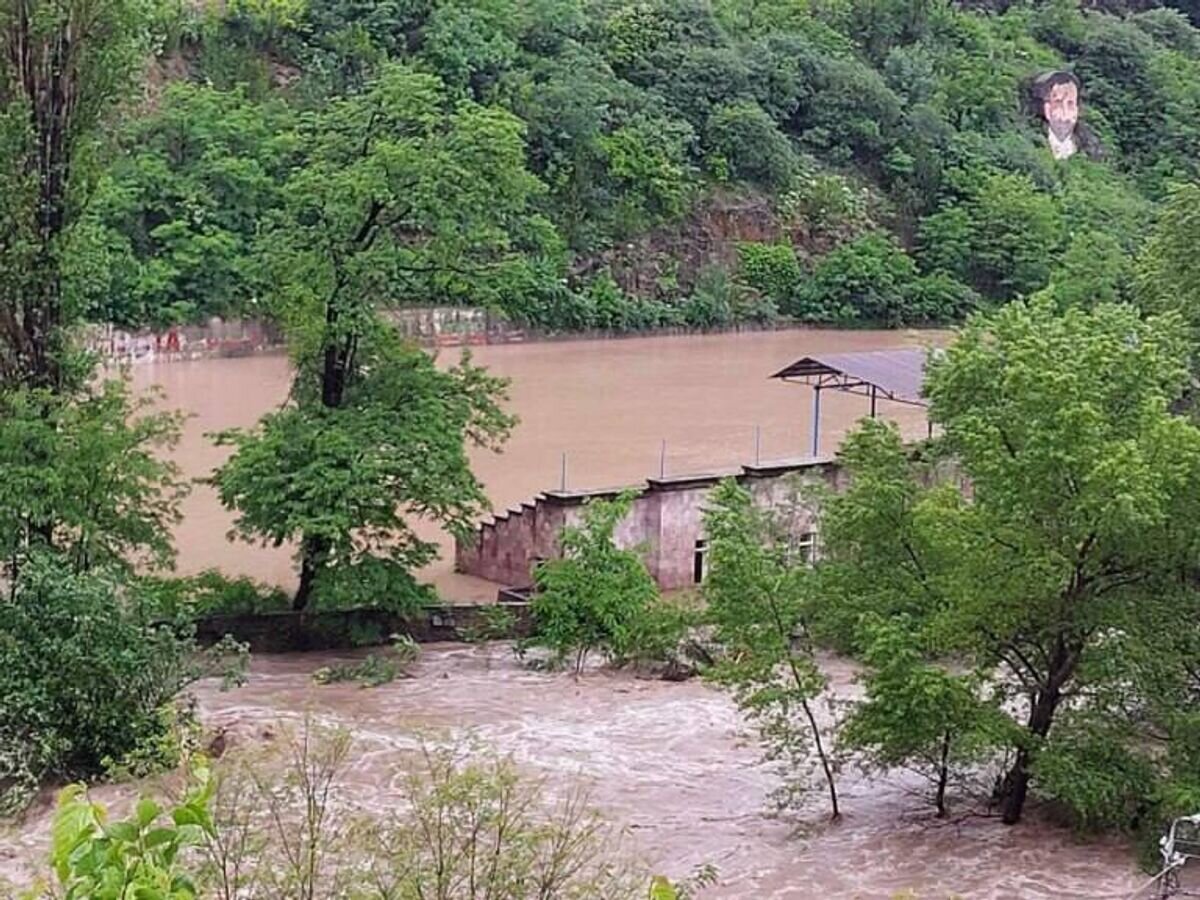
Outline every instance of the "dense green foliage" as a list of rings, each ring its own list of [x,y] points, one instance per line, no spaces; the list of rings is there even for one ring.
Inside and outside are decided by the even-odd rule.
[[[635,652],[639,632],[648,627],[648,619],[659,602],[657,587],[637,549],[620,549],[613,538],[617,528],[630,511],[635,495],[627,492],[612,500],[593,500],[584,506],[582,524],[564,529],[560,537],[562,557],[542,563],[534,573],[536,590],[533,601],[535,632],[526,645],[548,648],[559,661],[571,660],[577,675],[591,652],[600,651],[611,659],[622,660]]]
[[[907,323],[958,319],[982,300],[1003,301],[1063,282],[1090,255],[1105,262],[1104,291],[1124,295],[1129,273],[1110,270],[1143,242],[1153,209],[1174,182],[1196,177],[1200,147],[1200,33],[1176,10],[1106,4],[1106,12],[1084,11],[1068,0],[995,9],[936,2],[699,3],[694,0],[544,0],[290,1],[223,5],[181,4],[160,21],[166,36],[152,70],[165,87],[115,131],[106,172],[75,239],[95,267],[68,281],[68,294],[94,318],[130,324],[175,322],[216,314],[273,312],[264,299],[293,260],[265,235],[277,218],[299,212],[290,186],[342,190],[330,167],[349,164],[313,139],[313,124],[378,96],[395,114],[420,116],[422,132],[447,138],[423,153],[422,168],[453,178],[454,133],[507,128],[529,178],[529,205],[510,207],[503,227],[511,241],[484,283],[402,269],[371,292],[392,302],[486,304],[530,325],[556,330],[706,327],[777,314],[814,321]],[[625,277],[658,266],[654,230],[680,228],[685,239],[730,195],[758,204],[779,235],[777,274],[788,272],[786,287],[747,264],[725,275],[770,303],[717,305],[699,295],[699,270],[656,279]],[[1083,84],[1083,119],[1103,150],[1103,159],[1054,160],[1027,98],[1030,79],[1054,67],[1072,69]],[[423,177],[392,182],[417,218],[389,222],[410,251],[419,245],[407,231],[475,196],[469,181],[432,195]],[[891,231],[828,257],[865,231]],[[1061,303],[1088,302],[1082,293],[1061,288]],[[400,82],[409,86],[408,101],[393,97]],[[380,164],[368,146],[362,165]]]
[[[852,649],[869,650],[868,711],[859,711],[858,740],[891,765],[925,760],[939,731],[950,741],[947,752],[991,753],[1010,762],[995,790],[1006,821],[1016,822],[1031,791],[1054,799],[1088,825],[1134,826],[1196,794],[1191,752],[1195,734],[1197,617],[1195,507],[1200,495],[1200,427],[1170,410],[1188,381],[1189,345],[1177,314],[1143,320],[1132,307],[1110,305],[1060,314],[1043,302],[1014,305],[970,322],[956,343],[932,361],[927,388],[945,462],[931,467],[909,459],[895,430],[872,420],[851,437],[842,453],[853,485],[828,503],[823,526],[828,556],[811,616],[819,634]],[[934,676],[917,664],[900,680],[890,673],[911,652],[958,660],[964,672]],[[910,646],[895,645],[880,659],[876,621],[905,617]],[[916,689],[923,683],[944,696],[931,717],[914,702],[928,702]],[[1005,726],[987,725],[999,703],[1012,717]]]
[[[326,607],[375,606],[405,610],[428,598],[427,590],[417,585],[410,573],[436,558],[436,545],[418,534],[411,523],[418,516],[461,532],[486,508],[486,500],[467,463],[466,441],[489,441],[507,425],[491,398],[497,382],[467,362],[449,371],[440,371],[424,352],[387,343],[390,355],[362,361],[378,365],[369,380],[351,390],[342,408],[298,405],[267,415],[255,430],[223,434],[220,439],[235,446],[237,452],[215,477],[220,497],[238,516],[234,527],[241,538],[277,546],[292,540],[302,546],[302,565],[310,566],[312,600]]]
[[[99,173],[97,162],[102,123],[132,86],[131,77],[149,50],[150,2],[138,0],[90,3],[79,0],[21,0],[0,5],[0,194],[4,199],[0,207],[0,381],[35,388],[52,388],[78,380],[81,374],[68,359],[65,328],[74,322],[78,312],[74,299],[80,287],[98,275],[82,218]]]
[[[178,749],[169,739],[175,716],[171,703],[187,684],[213,671],[225,647],[203,658],[187,635],[167,626],[153,626],[144,619],[134,596],[115,578],[99,573],[76,575],[55,558],[42,556],[27,561],[0,606],[0,810],[10,812],[19,807],[44,777],[89,776],[123,765],[175,765]]]
[[[106,771],[139,774],[177,762],[183,736],[175,701],[182,688],[208,670],[187,632],[152,622],[142,592],[142,576],[174,562],[170,534],[185,487],[175,467],[162,457],[179,435],[180,416],[155,410],[156,396],[133,397],[127,382],[102,375],[71,341],[86,292],[97,290],[107,270],[105,236],[88,213],[101,177],[99,162],[107,124],[148,53],[153,4],[137,1],[20,0],[0,4],[0,281],[0,650],[0,810],[18,809],[46,777],[94,777]],[[104,896],[107,890],[91,885],[73,890],[72,896]]]
[[[57,395],[41,389],[0,390],[0,556],[11,572],[17,572],[28,553],[48,549],[62,553],[79,572],[98,566],[130,568],[138,562],[159,568],[174,559],[169,530],[178,520],[178,504],[187,489],[174,465],[161,459],[160,451],[174,443],[180,424],[179,415],[152,411],[154,396],[132,398],[127,383],[115,380]]]
[[[237,533],[246,540],[298,545],[300,569],[297,609],[317,599],[402,606],[417,594],[410,572],[432,560],[435,546],[417,536],[410,523],[417,516],[460,532],[484,507],[485,497],[467,462],[467,445],[497,448],[513,422],[499,407],[506,385],[465,359],[448,371],[400,339],[387,316],[387,307],[430,295],[484,301],[521,263],[520,250],[539,247],[546,232],[529,210],[540,184],[525,170],[520,121],[505,111],[454,98],[436,78],[399,64],[384,66],[360,91],[307,118],[301,145],[308,165],[292,170],[282,190],[283,205],[260,232],[270,275],[265,301],[286,330],[297,371],[290,404],[263,419],[256,429],[219,436],[237,452],[214,476],[222,501],[237,513]]]
[[[202,895],[184,860],[187,850],[216,835],[209,808],[216,783],[207,767],[195,765],[186,796],[167,813],[153,798],[141,797],[129,819],[109,822],[106,809],[90,799],[81,783],[62,790],[53,826],[51,865],[62,894],[47,891],[47,895],[61,896],[66,900],[125,900],[136,897],[152,897],[164,900],[194,900]],[[42,892],[36,889],[29,892],[31,900]]]

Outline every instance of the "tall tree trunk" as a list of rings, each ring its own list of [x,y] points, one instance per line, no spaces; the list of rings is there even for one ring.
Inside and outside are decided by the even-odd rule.
[[[951,745],[951,732],[945,731],[943,738],[939,762],[938,779],[935,800],[938,818],[945,818],[947,814],[946,799],[949,771],[949,753]]]
[[[36,208],[29,211],[36,248],[30,262],[29,278],[21,290],[19,321],[6,322],[18,372],[12,374],[30,386],[54,389],[62,388],[61,344],[63,320],[60,252],[62,239],[68,227],[67,198],[70,183],[73,134],[81,86],[77,62],[81,12],[70,5],[62,21],[46,34],[39,34],[34,19],[40,10],[29,0],[18,0],[4,39],[12,91],[24,108],[29,127],[28,170],[36,179]]]
[[[1064,636],[1060,635],[1056,643],[1045,683],[1035,695],[1027,724],[1027,729],[1030,740],[1019,749],[1013,766],[1005,777],[1002,798],[1002,819],[1005,824],[1013,825],[1020,821],[1027,797],[1030,778],[1030,768],[1033,758],[1033,745],[1039,744],[1049,735],[1056,711],[1061,701],[1063,686],[1073,677],[1079,654],[1078,648],[1069,648]]]
[[[327,341],[322,358],[321,393],[321,405],[328,409],[339,409],[345,401],[345,393],[357,343],[356,337],[346,337],[344,344],[332,339]],[[328,539],[305,535],[301,544],[301,564],[299,585],[293,601],[293,609],[301,612],[311,604],[313,590],[318,576],[327,561],[331,547]],[[326,319],[327,328],[332,334],[338,319],[335,302],[332,298],[327,306]]]
[[[307,609],[311,602],[314,587],[318,576],[327,558],[329,551],[329,542],[321,538],[305,537],[301,549],[301,562],[299,586],[293,600],[293,610],[300,611]]]

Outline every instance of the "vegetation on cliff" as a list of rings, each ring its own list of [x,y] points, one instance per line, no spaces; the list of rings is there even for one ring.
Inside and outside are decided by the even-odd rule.
[[[77,230],[74,247],[90,261],[67,286],[71,300],[95,319],[138,325],[237,313],[275,314],[280,300],[276,227],[294,216],[296,187],[319,182],[329,157],[314,134],[340,109],[386,94],[402,72],[423,84],[422,130],[447,135],[467,123],[499,129],[520,148],[492,170],[498,195],[520,182],[526,198],[494,225],[507,242],[460,273],[404,270],[355,287],[374,303],[483,304],[542,328],[632,330],[667,325],[708,326],[785,316],[805,321],[912,323],[956,320],[975,307],[1048,289],[1063,304],[1133,296],[1133,260],[1170,185],[1195,178],[1200,154],[1200,34],[1178,10],[1140,3],[1087,11],[1070,1],[975,6],[925,0],[752,0],[522,0],[259,0],[233,3],[180,2],[160,12],[148,98],[130,106],[106,142],[100,191]],[[1082,83],[1082,116],[1103,157],[1055,160],[1028,97],[1030,79],[1050,69],[1072,70]],[[474,158],[468,146],[444,145],[426,161],[447,188],[431,193],[432,181],[393,183],[420,222],[394,216],[381,227],[408,251],[417,251],[430,215],[453,219],[471,181],[457,181]],[[374,123],[345,119],[337,126],[346,141],[362,141]],[[1082,274],[1090,280],[1087,293],[1071,287]]]

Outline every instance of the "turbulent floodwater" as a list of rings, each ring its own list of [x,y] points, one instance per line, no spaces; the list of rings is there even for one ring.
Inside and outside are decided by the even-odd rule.
[[[806,455],[810,451],[811,391],[769,379],[769,375],[804,355],[925,345],[940,337],[933,332],[795,330],[757,333],[542,343],[475,348],[475,361],[512,380],[510,410],[521,419],[503,453],[474,453],[473,464],[495,509],[501,510],[561,485],[564,453],[570,489],[631,485],[661,471],[664,442],[667,474],[698,473],[754,461],[757,428],[762,461]],[[175,457],[188,477],[206,477],[226,453],[205,436],[219,429],[251,426],[261,414],[285,401],[289,383],[288,361],[281,355],[135,366],[132,374],[137,386],[161,385],[168,405],[192,414]],[[210,566],[287,586],[294,580],[290,551],[230,544],[225,537],[232,522],[209,487],[197,486],[184,505],[184,521],[177,532],[180,569],[190,573]],[[445,595],[460,599],[491,599],[496,591],[491,584],[451,574],[452,547],[437,528],[426,527],[423,536],[443,544],[442,560],[425,573]],[[866,399],[827,391],[822,400],[822,452],[833,452],[847,429],[868,412]],[[920,409],[881,402],[880,413],[896,419],[909,436],[919,436],[925,425]],[[441,353],[447,363],[458,359],[458,350]]]
[[[1144,880],[1133,869],[1129,849],[1115,842],[1080,843],[1064,831],[1033,821],[1008,829],[994,819],[965,816],[938,823],[902,779],[868,783],[848,777],[843,784],[845,819],[831,826],[818,815],[804,828],[764,815],[775,777],[758,763],[758,749],[726,696],[697,682],[678,684],[638,679],[625,673],[590,672],[581,679],[523,669],[504,648],[427,647],[411,678],[366,691],[353,685],[314,686],[309,673],[339,658],[325,654],[257,657],[247,686],[224,694],[208,684],[198,690],[201,714],[209,727],[225,726],[234,749],[261,742],[308,714],[319,723],[344,727],[356,737],[349,787],[360,804],[388,809],[394,803],[399,772],[424,735],[475,736],[547,782],[548,794],[587,784],[593,802],[612,823],[628,830],[628,848],[655,870],[683,876],[704,862],[719,867],[721,882],[702,897],[757,900],[824,900],[828,898],[886,899],[909,889],[923,900],[974,900],[1120,900]],[[50,815],[42,810],[18,833],[0,839],[0,873],[15,874],[42,851]],[[827,665],[839,694],[853,693],[852,671],[843,663]],[[100,799],[126,802],[134,790],[126,786],[100,788]]]
[[[425,652],[415,678],[367,691],[351,685],[315,687],[309,674],[333,656],[257,657],[248,686],[226,694],[204,685],[199,691],[202,716],[210,727],[228,726],[233,743],[253,744],[306,712],[354,733],[359,760],[352,770],[352,785],[362,803],[390,805],[398,767],[428,728],[458,735],[471,732],[560,791],[586,781],[595,802],[615,823],[628,828],[632,846],[655,870],[683,876],[704,862],[718,866],[722,881],[705,898],[885,898],[912,889],[924,900],[957,896],[974,900],[1118,900],[1139,884],[1128,848],[1118,843],[1078,843],[1062,831],[1033,821],[1011,830],[988,818],[931,819],[903,779],[870,784],[849,776],[843,786],[846,816],[834,826],[817,819],[804,829],[764,815],[775,779],[759,765],[757,747],[727,697],[698,683],[669,684],[598,671],[580,680],[525,670],[500,650],[489,660],[475,650],[445,645]],[[476,349],[475,360],[512,379],[512,409],[522,419],[503,455],[477,454],[473,462],[497,510],[559,485],[564,452],[569,488],[620,486],[658,473],[666,440],[666,470],[681,475],[752,461],[758,427],[762,460],[799,456],[809,451],[810,391],[768,379],[771,373],[805,354],[919,345],[938,339],[931,333],[791,331],[755,334],[519,345]],[[187,476],[204,477],[224,456],[204,436],[223,427],[247,426],[286,397],[290,375],[285,357],[271,356],[136,367],[137,385],[162,384],[169,404],[192,413],[176,457]],[[176,536],[183,572],[214,566],[287,586],[293,578],[289,553],[226,542],[230,520],[208,488],[196,487]],[[21,873],[42,852],[50,817],[45,808],[0,841],[0,875]],[[830,452],[867,407],[864,399],[829,393],[822,399],[823,451]],[[494,596],[495,586],[453,575],[445,560],[426,573],[446,595],[484,599]],[[925,429],[920,410],[880,404],[914,438]],[[852,692],[852,672],[831,662],[830,671],[843,694]],[[129,800],[131,786],[99,788],[100,799]]]

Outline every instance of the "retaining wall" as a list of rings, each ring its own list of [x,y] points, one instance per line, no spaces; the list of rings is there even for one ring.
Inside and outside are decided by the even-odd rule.
[[[268,320],[212,318],[208,323],[159,329],[128,330],[112,325],[88,325],[82,329],[82,341],[85,348],[116,364],[162,363],[207,358],[234,357],[281,350],[285,344],[281,330]],[[595,330],[576,332],[546,332],[518,327],[500,315],[486,310],[466,308],[438,307],[395,310],[388,314],[402,334],[427,347],[452,347],[537,342],[633,339],[647,337],[677,336],[810,329],[816,326],[784,322],[769,324],[743,323],[709,329],[673,327],[630,332]]]
[[[364,645],[364,639],[374,635],[385,644],[391,634],[407,634],[419,643],[463,640],[465,633],[482,624],[480,611],[484,606],[433,606],[407,617],[380,610],[364,609],[326,612],[278,612],[207,617],[197,622],[197,639],[203,644],[213,644],[226,635],[248,644],[252,652],[270,653],[349,649]],[[514,628],[507,638],[525,637],[530,631],[531,619],[527,603],[505,603],[514,614]]]

